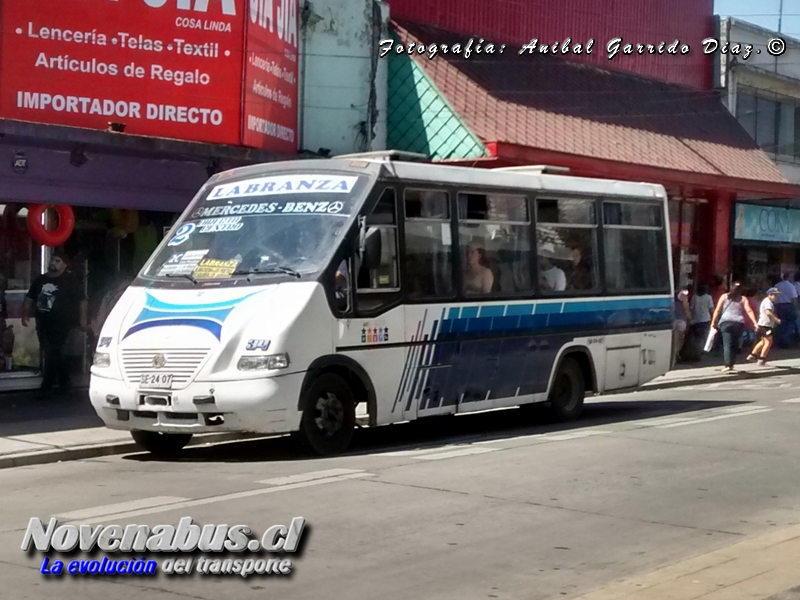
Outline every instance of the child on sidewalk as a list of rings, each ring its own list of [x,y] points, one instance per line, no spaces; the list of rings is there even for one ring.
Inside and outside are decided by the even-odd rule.
[[[766,291],[766,297],[762,301],[759,308],[759,318],[757,324],[757,342],[747,359],[750,362],[757,361],[760,366],[766,366],[766,358],[772,345],[776,326],[780,324],[781,320],[776,316],[775,299],[780,292],[777,288],[773,287]]]

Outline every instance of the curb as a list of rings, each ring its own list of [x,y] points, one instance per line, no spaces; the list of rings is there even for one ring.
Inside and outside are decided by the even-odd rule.
[[[745,371],[739,371],[734,374],[716,374],[705,376],[701,376],[678,378],[671,379],[667,381],[656,383],[648,383],[636,389],[639,391],[645,391],[667,389],[678,387],[684,387],[690,385],[699,385],[747,380],[758,380],[781,375],[800,374],[800,367],[788,366],[771,366],[769,370],[753,371],[749,370]]]
[[[0,469],[78,460],[130,453],[145,453],[147,452],[134,442],[117,442],[57,448],[17,454],[0,458]],[[194,436],[186,448],[195,447],[213,443],[218,443],[230,441],[241,441],[264,438],[264,434],[245,434],[232,432],[222,433],[202,434]]]

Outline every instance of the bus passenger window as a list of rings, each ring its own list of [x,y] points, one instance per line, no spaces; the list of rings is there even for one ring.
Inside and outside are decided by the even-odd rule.
[[[394,189],[388,187],[383,193],[374,210],[366,219],[367,231],[365,242],[365,263],[361,260],[357,283],[357,306],[360,311],[374,311],[393,299],[385,297],[387,292],[398,293],[400,288],[397,238],[396,197]]]
[[[605,260],[605,274],[606,284],[609,290],[618,292],[645,291],[662,292],[669,289],[669,267],[667,259],[667,241],[661,204],[643,201],[604,202],[603,207],[604,218]]]
[[[464,291],[467,295],[484,294],[512,294],[531,290],[531,256],[528,230],[529,222],[526,197],[522,196],[501,194],[481,194],[459,193],[458,202],[459,243],[462,256]]]
[[[411,297],[434,297],[449,296],[453,293],[452,270],[452,240],[448,194],[442,191],[411,189],[406,189],[404,193],[405,217],[405,254],[404,258],[408,280],[408,292]]]
[[[544,294],[551,293],[578,294],[599,290],[599,270],[597,260],[597,222],[595,204],[594,200],[562,199],[547,199],[539,198],[537,202],[537,223],[536,232],[539,261],[539,288]]]

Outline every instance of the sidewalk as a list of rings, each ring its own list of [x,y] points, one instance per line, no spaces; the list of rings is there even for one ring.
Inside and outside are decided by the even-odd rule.
[[[62,397],[54,395],[40,400],[38,391],[22,391],[0,392],[0,469],[12,467],[83,459],[116,454],[143,452],[133,441],[128,432],[107,429],[95,412],[89,401],[87,388],[76,388],[67,396]],[[194,436],[189,446],[247,438],[253,436],[233,433],[215,433]]]
[[[89,402],[86,388],[78,388],[65,397],[54,396],[39,400],[37,391],[0,392],[0,469],[5,468],[138,452],[143,452],[132,440],[128,432],[106,429]],[[791,373],[800,374],[800,350],[779,350],[775,349],[769,367],[762,367],[752,364],[742,364],[742,356],[735,375],[722,374],[718,369],[722,363],[722,355],[704,355],[700,362],[678,364],[676,369],[638,389],[647,390],[666,389],[691,385],[764,378]],[[252,435],[228,433],[198,435],[193,438],[190,446],[257,437]]]
[[[722,351],[710,354],[703,354],[700,362],[679,363],[675,369],[643,386],[639,389],[653,390],[658,389],[666,389],[702,383],[706,384],[747,379],[750,380],[789,374],[800,374],[800,349],[780,349],[776,348],[771,351],[767,365],[762,367],[752,363],[746,363],[747,349],[740,353],[735,374],[725,374],[719,371],[723,364]]]

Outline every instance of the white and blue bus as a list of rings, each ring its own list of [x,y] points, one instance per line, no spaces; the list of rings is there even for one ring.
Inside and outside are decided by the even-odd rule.
[[[377,426],[422,418],[547,402],[561,421],[579,418],[586,394],[636,387],[668,371],[671,365],[674,291],[666,193],[662,186],[549,174],[541,168],[475,169],[426,163],[392,152],[258,165],[216,174],[206,183],[112,311],[103,327],[93,361],[90,398],[107,427],[129,430],[142,447],[154,453],[176,452],[196,433],[227,431],[267,434],[293,433],[317,454],[334,454],[346,449],[358,424]]]

